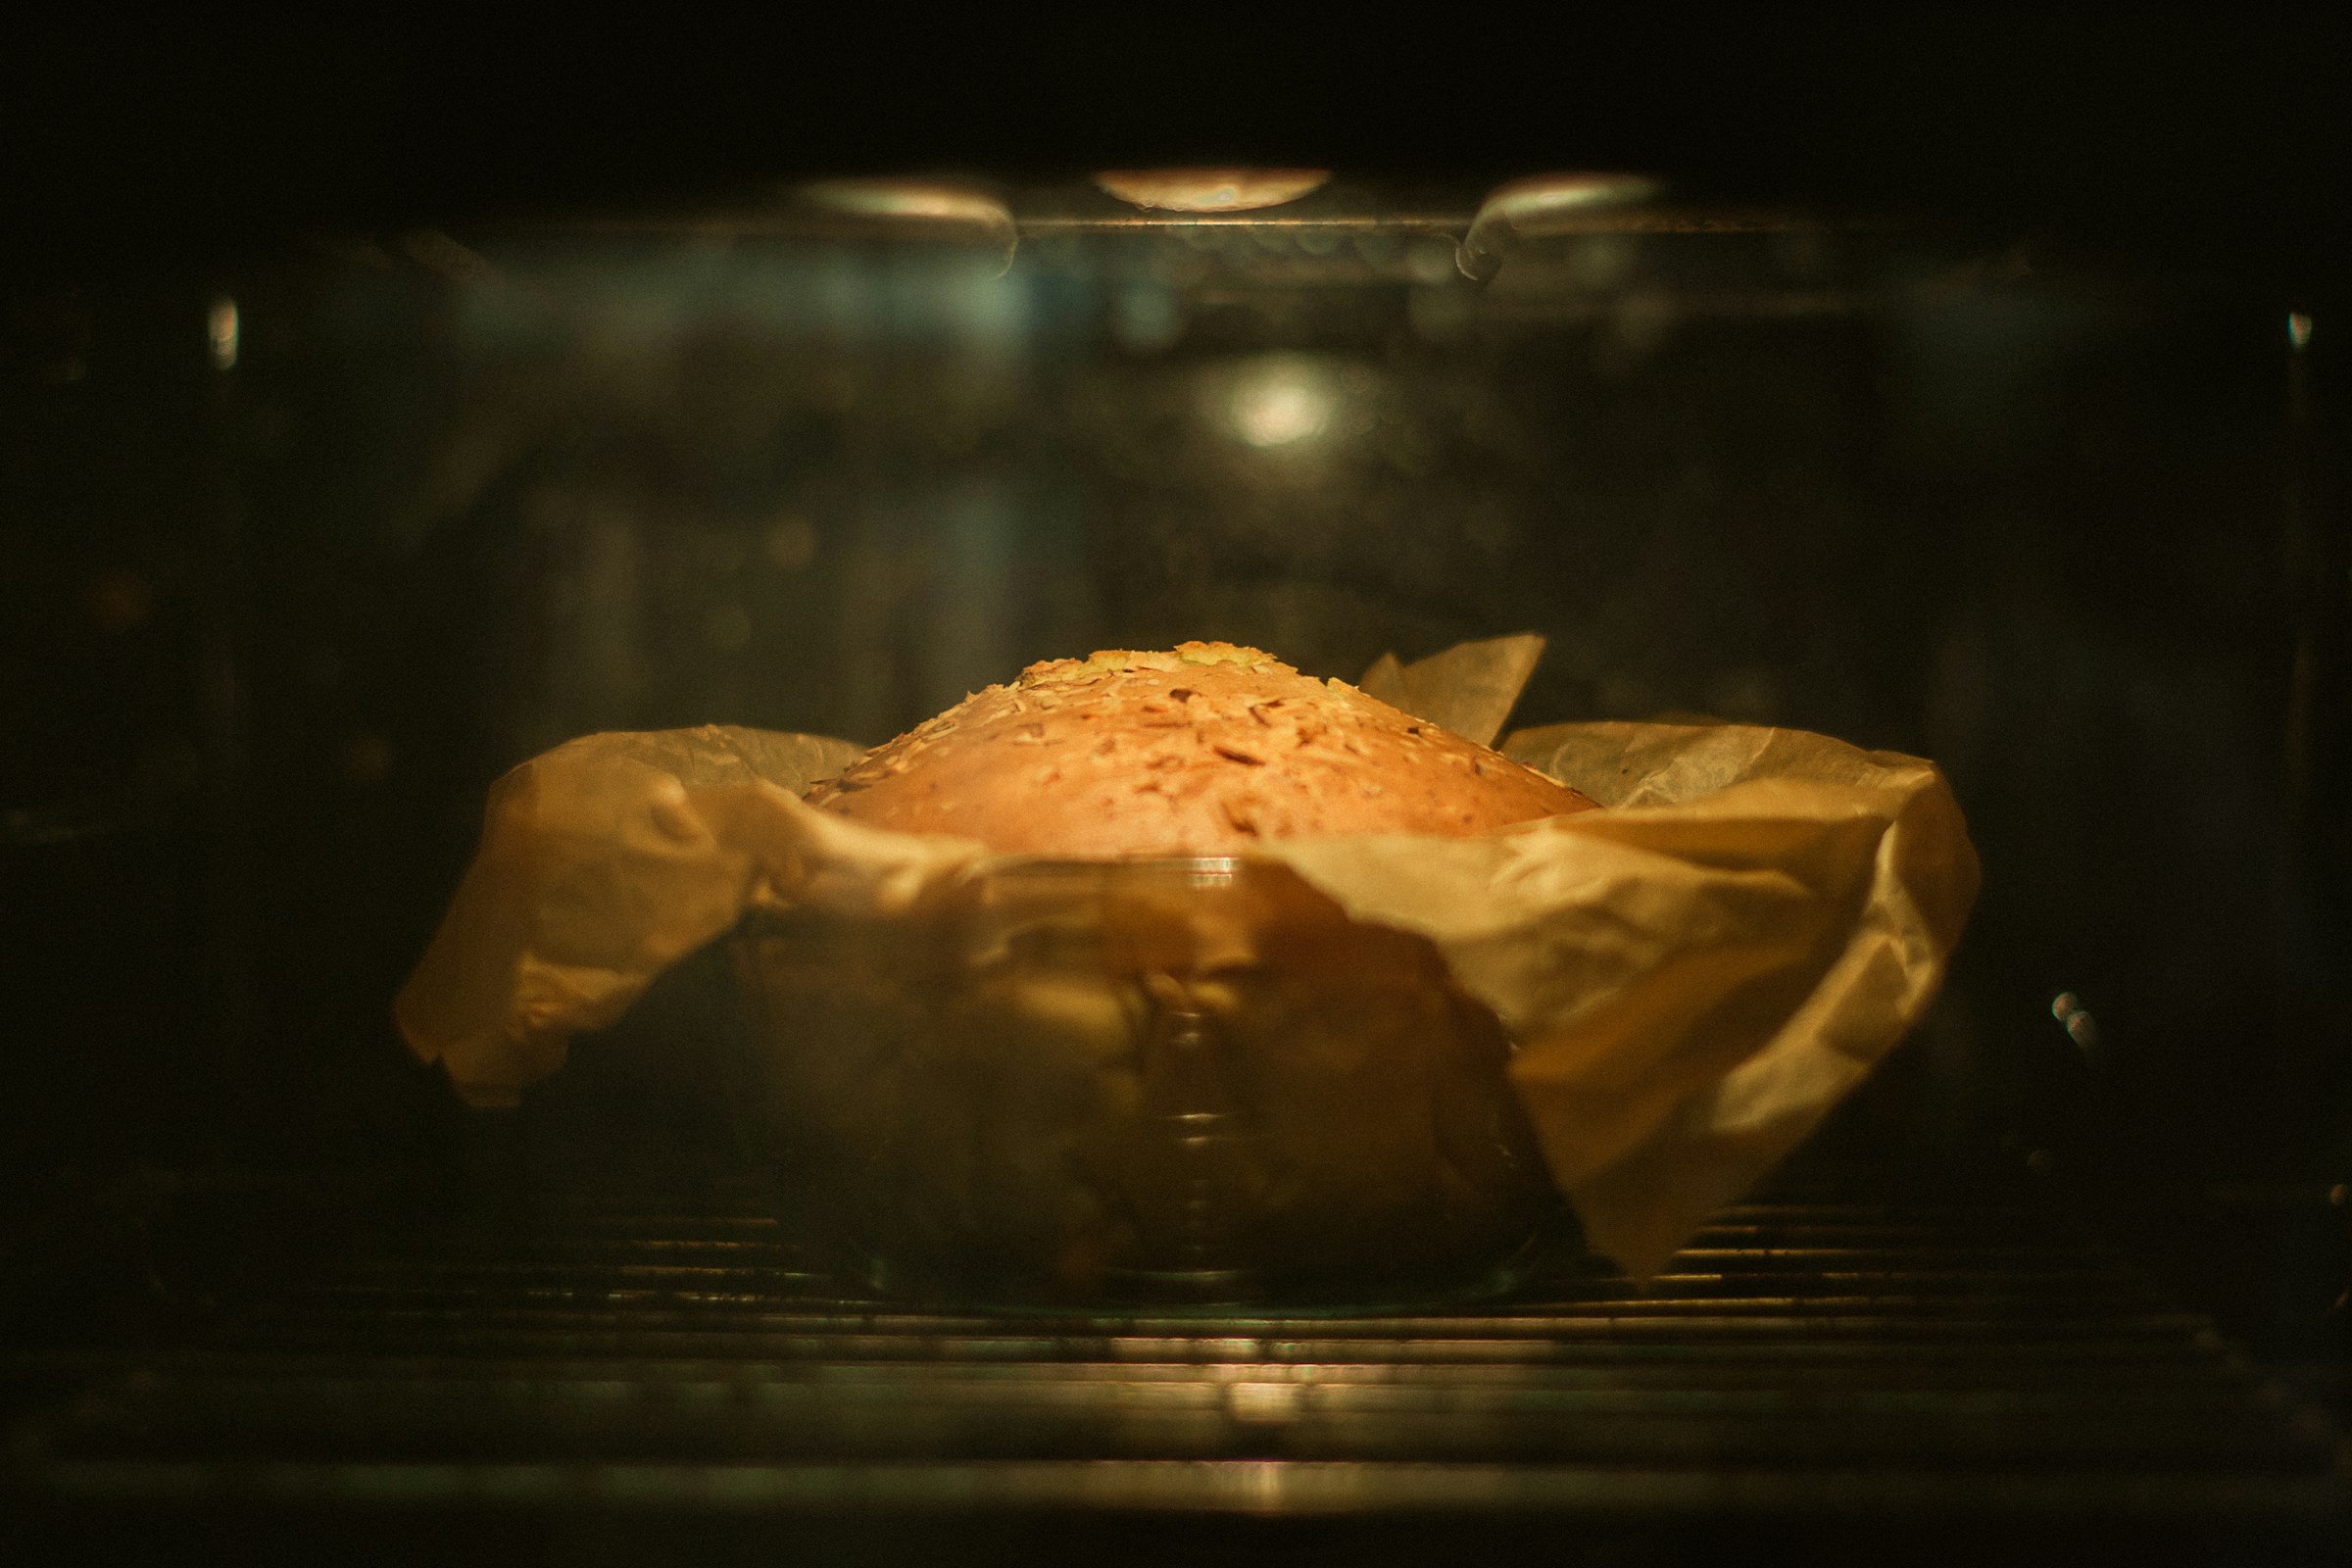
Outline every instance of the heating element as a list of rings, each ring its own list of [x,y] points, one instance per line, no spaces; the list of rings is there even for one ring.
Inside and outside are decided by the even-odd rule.
[[[1728,1547],[1869,1555],[1894,1528],[1918,1550],[2034,1546],[2077,1560],[2112,1551],[2325,1553],[2346,1519],[2330,1432],[2271,1390],[2208,1326],[2075,1229],[2030,1176],[1930,1192],[1851,1171],[1784,1180],[1760,1200],[1724,1210],[1646,1291],[1566,1247],[1508,1299],[1412,1313],[1074,1315],[917,1311],[845,1292],[774,1219],[750,1215],[489,1220],[408,1228],[342,1245],[314,1269],[220,1300],[203,1325],[110,1370],[19,1425],[10,1484],[31,1516],[58,1530],[283,1527],[366,1514],[379,1539],[478,1550],[520,1530],[564,1558],[581,1539],[657,1545],[679,1529],[835,1543],[895,1532],[960,1544],[1282,1534],[1389,1553],[1477,1539],[1538,1550],[1599,1540],[1678,1543],[1718,1562]]]

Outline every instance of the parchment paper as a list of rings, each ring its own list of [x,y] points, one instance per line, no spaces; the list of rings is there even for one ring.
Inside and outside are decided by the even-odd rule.
[[[1465,840],[1394,835],[1269,843],[1265,848],[1358,918],[1420,933],[1437,945],[1459,984],[1494,1009],[1519,1044],[1512,1074],[1555,1177],[1596,1248],[1645,1279],[1715,1210],[1767,1173],[1918,1019],[1934,995],[1978,887],[1978,863],[1950,790],[1931,763],[1798,731],[1739,725],[1588,723],[1520,731],[1504,751],[1611,807]],[[803,805],[798,794],[858,754],[843,741],[710,726],[695,730],[586,736],[519,766],[493,789],[480,852],[394,1012],[405,1039],[476,1104],[504,1103],[561,1065],[570,1035],[614,1021],[662,970],[763,906],[891,912],[992,859],[975,842],[874,830]],[[1490,646],[1461,664],[1490,685],[1495,662],[1521,662],[1523,648]]]
[[[1546,639],[1532,633],[1464,643],[1406,666],[1388,652],[1370,666],[1358,684],[1366,694],[1482,745],[1493,746],[1541,659]]]
[[[522,1090],[563,1066],[571,1036],[614,1023],[666,967],[729,929],[753,906],[808,904],[846,910],[904,908],[928,885],[985,854],[977,843],[881,832],[801,805],[799,793],[861,756],[861,747],[827,738],[709,725],[691,730],[589,735],[516,766],[491,788],[481,844],[422,959],[394,1002],[395,1023],[416,1055],[442,1064],[466,1102],[482,1107],[515,1104]]]

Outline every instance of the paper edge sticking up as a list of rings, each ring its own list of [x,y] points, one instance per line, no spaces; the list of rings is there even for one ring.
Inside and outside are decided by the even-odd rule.
[[[1367,669],[1357,686],[1367,695],[1485,747],[1494,745],[1541,660],[1547,641],[1540,634],[1522,633],[1459,644],[1408,665],[1400,662],[1394,652],[1386,652]]]

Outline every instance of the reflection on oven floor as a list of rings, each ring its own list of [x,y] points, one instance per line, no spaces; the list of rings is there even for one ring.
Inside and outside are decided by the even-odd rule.
[[[767,1218],[664,1216],[422,1231],[347,1248],[313,1273],[226,1307],[189,1343],[150,1353],[23,1426],[14,1445],[16,1482],[65,1511],[232,1501],[251,1508],[605,1512],[1145,1515],[1658,1521],[2034,1521],[2113,1530],[2131,1522],[2178,1543],[2180,1530],[2332,1531],[2343,1503],[2327,1430],[2283,1403],[2210,1330],[2051,1212],[2032,1188],[1978,1190],[1963,1198],[1856,1200],[1852,1180],[1727,1209],[1647,1292],[1570,1254],[1504,1300],[1418,1316],[997,1316],[915,1311],[843,1294]]]

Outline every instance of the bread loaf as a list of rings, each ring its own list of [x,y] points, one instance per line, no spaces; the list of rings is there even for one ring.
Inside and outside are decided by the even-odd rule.
[[[1084,858],[1241,853],[1267,839],[1381,832],[1469,836],[1513,823],[1593,808],[1591,800],[1494,752],[1380,702],[1343,682],[1316,680],[1255,649],[1190,641],[1169,652],[1114,651],[1032,665],[1011,686],[993,686],[865,756],[843,773],[810,789],[809,803],[873,825],[973,838],[1000,852]]]

